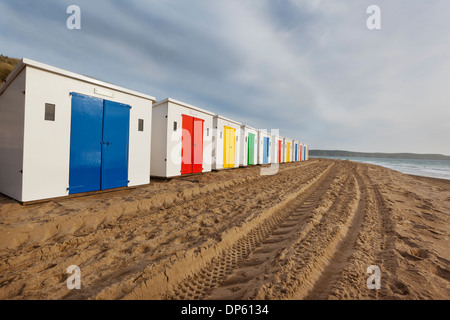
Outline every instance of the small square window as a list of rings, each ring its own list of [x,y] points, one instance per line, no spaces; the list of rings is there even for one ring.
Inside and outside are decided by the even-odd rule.
[[[206,134],[209,138],[209,128],[207,128]]]
[[[144,130],[144,120],[142,119],[138,119],[138,131],[143,132]]]
[[[46,103],[45,106],[45,120],[48,121],[55,121],[55,106],[54,104],[50,104]]]
[[[245,137],[245,142],[247,142],[247,137]]]
[[[238,136],[236,136],[236,142],[238,142]]]
[[[173,127],[173,131],[177,131],[177,122],[174,122]]]
[[[220,132],[220,139],[222,139],[222,132]]]

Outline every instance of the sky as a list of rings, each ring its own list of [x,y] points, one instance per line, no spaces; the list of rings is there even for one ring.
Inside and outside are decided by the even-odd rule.
[[[154,96],[158,101],[170,97],[216,113],[259,129],[279,129],[280,135],[307,143],[311,149],[344,150],[366,152],[401,152],[450,154],[450,1],[446,0],[224,0],[94,0],[0,0],[0,54],[18,58],[28,58]],[[81,30],[67,29],[67,7],[78,4],[81,11]],[[366,10],[371,4],[380,7],[380,29],[370,30],[366,25],[372,14]]]

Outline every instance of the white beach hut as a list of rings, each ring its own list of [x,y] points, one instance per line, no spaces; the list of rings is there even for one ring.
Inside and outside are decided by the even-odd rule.
[[[257,164],[258,152],[258,130],[246,125],[241,125],[240,154],[240,166],[243,167],[249,166]]]
[[[301,142],[299,142],[298,158],[298,161],[302,161],[302,159],[303,151],[302,153],[303,143]]]
[[[293,145],[292,149],[293,151],[292,158],[292,162],[297,162],[299,158],[298,156],[299,154],[299,141],[295,140],[293,140]]]
[[[272,142],[273,140],[271,151],[271,162],[274,163],[281,163],[283,160],[283,137],[282,137],[278,135],[272,135]]]
[[[213,135],[212,160],[212,170],[218,170],[230,168],[235,168],[239,167],[240,157],[240,148],[241,138],[240,140],[241,123],[224,117],[219,115],[215,115],[213,121],[214,132]]]
[[[266,131],[268,130],[262,130],[262,129],[258,131],[258,164],[262,165],[263,164],[267,164],[271,163],[271,153],[272,141],[273,139],[271,134]]]
[[[152,127],[151,164],[151,176],[166,178],[189,174],[207,172],[211,171],[212,153],[213,119],[214,113],[199,108],[177,100],[168,98],[153,104]]]
[[[285,137],[282,137],[281,140],[282,140],[281,147],[281,162],[279,163],[285,163],[286,161],[285,154],[286,156],[286,148]]]
[[[304,161],[304,153],[305,155],[304,150],[304,143],[301,143],[300,146],[300,161]]]
[[[141,185],[150,183],[150,159],[152,103],[155,101],[154,97],[24,58],[10,74],[0,89],[0,192],[21,202],[28,202],[94,191]]]
[[[292,162],[293,150],[293,140],[288,138],[284,138],[284,162],[288,163],[291,162]]]
[[[301,163],[302,160],[302,153],[303,155],[302,149],[303,147],[302,142],[299,142],[299,149],[298,154],[299,152],[299,158],[298,158]]]

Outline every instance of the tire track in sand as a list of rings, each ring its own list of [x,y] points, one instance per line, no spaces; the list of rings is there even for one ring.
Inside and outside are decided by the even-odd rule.
[[[352,239],[353,244],[352,253],[346,258],[346,262],[341,269],[338,274],[334,274],[333,279],[322,293],[322,295],[310,295],[311,298],[332,299],[380,299],[384,295],[383,290],[371,290],[367,288],[366,280],[370,276],[366,272],[368,266],[373,265],[377,265],[381,268],[382,274],[382,280],[386,275],[386,261],[384,259],[386,252],[393,244],[393,240],[390,235],[389,228],[390,221],[389,210],[385,207],[383,198],[376,185],[368,173],[368,169],[367,165],[358,164],[356,169],[358,173],[358,180],[365,195],[366,210],[360,219],[362,220],[357,234],[353,235],[354,240]],[[388,261],[393,261],[389,257]]]
[[[355,177],[360,194],[357,208],[353,216],[349,220],[349,225],[342,238],[338,244],[331,258],[312,288],[305,297],[306,300],[322,300],[327,299],[340,273],[348,263],[348,260],[354,251],[354,247],[362,225],[364,218],[367,205],[367,186],[358,172],[353,168],[352,172]]]
[[[215,245],[228,230],[254,219],[264,206],[272,207],[274,204],[282,202],[285,194],[289,194],[305,185],[309,185],[315,178],[330,167],[330,163],[322,163],[316,166],[304,166],[306,171],[298,171],[299,166],[291,166],[284,168],[275,176],[267,176],[227,189],[223,189],[169,208],[163,211],[157,216],[152,213],[132,220],[121,220],[119,225],[113,226],[114,234],[118,236],[114,241],[115,245],[108,244],[108,250],[104,253],[100,251],[100,258],[113,256],[114,262],[120,265],[119,273],[107,270],[101,259],[90,264],[93,270],[97,265],[105,271],[103,275],[82,292],[71,292],[63,298],[68,299],[84,299],[90,297],[100,298],[104,296],[124,297],[124,292],[131,292],[125,295],[144,299],[160,297],[170,283],[178,279],[177,268],[188,270],[192,267],[192,262],[186,263],[185,258],[190,259],[197,254],[202,255],[203,250]],[[126,265],[121,258],[118,262],[117,257],[125,251],[127,255]],[[247,189],[259,192],[249,196]],[[97,248],[93,248],[94,256],[98,252]]]
[[[305,218],[305,212],[310,211],[325,192],[335,176],[336,168],[334,164],[322,177],[306,190],[280,210],[275,212],[261,223],[255,226],[244,236],[239,239],[229,248],[225,249],[201,270],[197,273],[189,276],[183,280],[173,292],[167,294],[167,298],[176,299],[210,299],[214,290],[233,283],[233,279],[228,279],[231,274],[242,265],[251,254],[257,249],[264,252],[269,253],[275,250],[272,245],[274,243],[282,243],[290,232],[289,228],[294,228],[300,224]],[[256,260],[250,261],[250,264],[259,262],[258,257]]]
[[[323,190],[327,190],[319,196],[310,198],[292,211],[288,218],[267,238],[265,242],[252,253],[243,262],[226,280],[223,285],[212,291],[208,297],[210,299],[262,299],[261,289],[274,280],[270,275],[275,274],[280,266],[277,262],[284,261],[285,257],[289,254],[289,249],[294,244],[306,238],[309,233],[327,213],[336,209],[340,202],[339,199],[348,191],[350,178],[343,175],[335,174],[332,182]]]
[[[331,203],[326,207],[317,206],[313,211],[315,218],[311,222],[308,229],[302,234],[297,239],[291,246],[287,247],[285,256],[278,258],[269,274],[271,279],[265,285],[261,287],[256,297],[258,299],[304,299],[320,277],[327,266],[337,246],[344,237],[356,211],[360,196],[352,163],[341,162],[343,170],[340,175],[338,183],[332,186],[325,197]]]
[[[275,187],[273,194],[264,196],[256,194],[253,202],[249,200],[242,206],[242,210],[226,210],[213,205],[219,203],[217,199],[231,198],[236,200],[239,194],[244,197],[246,191],[255,186],[268,188],[273,183],[286,184],[289,192],[318,174],[329,166],[324,164],[303,163],[295,166],[280,166],[280,174],[274,177],[259,175],[259,168],[253,168],[241,178],[220,180],[200,185],[198,193],[186,193],[185,200],[147,210],[139,210],[121,214],[112,213],[118,217],[113,221],[105,220],[111,213],[101,211],[94,213],[98,222],[96,227],[84,222],[75,232],[58,234],[41,243],[27,243],[9,252],[2,252],[2,260],[9,262],[1,266],[0,285],[9,286],[8,297],[20,296],[30,298],[40,298],[52,295],[64,298],[87,298],[94,297],[101,291],[132,278],[134,282],[128,281],[126,285],[132,287],[140,282],[134,280],[141,276],[147,267],[153,265],[158,267],[194,246],[204,238],[209,239],[208,235],[198,237],[199,224],[204,223],[203,216],[209,219],[217,209],[221,211],[220,222],[216,223],[212,220],[215,227],[225,229],[229,223],[238,224],[241,219],[249,218],[255,208],[279,201]],[[56,283],[66,276],[60,271],[67,267],[67,261],[81,266],[84,272],[83,281],[85,285],[83,290],[69,293],[62,286],[56,295],[53,289],[46,291],[26,279],[39,277]],[[74,225],[86,216],[84,212],[73,212],[69,215],[63,215]],[[53,222],[42,224],[43,228],[52,229]],[[227,176],[235,172],[223,172],[217,174]],[[232,186],[232,194],[228,196],[228,186]],[[205,232],[213,229],[200,226]],[[216,173],[202,175],[203,179]],[[190,216],[184,216],[190,209]]]

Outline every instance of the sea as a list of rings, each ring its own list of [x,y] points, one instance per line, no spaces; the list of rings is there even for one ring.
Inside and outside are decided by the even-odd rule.
[[[407,174],[450,180],[450,160],[429,160],[407,159],[372,158],[358,157],[345,157],[323,156],[318,157],[319,158],[336,159],[347,160],[378,165]],[[312,155],[310,158],[314,158]]]

